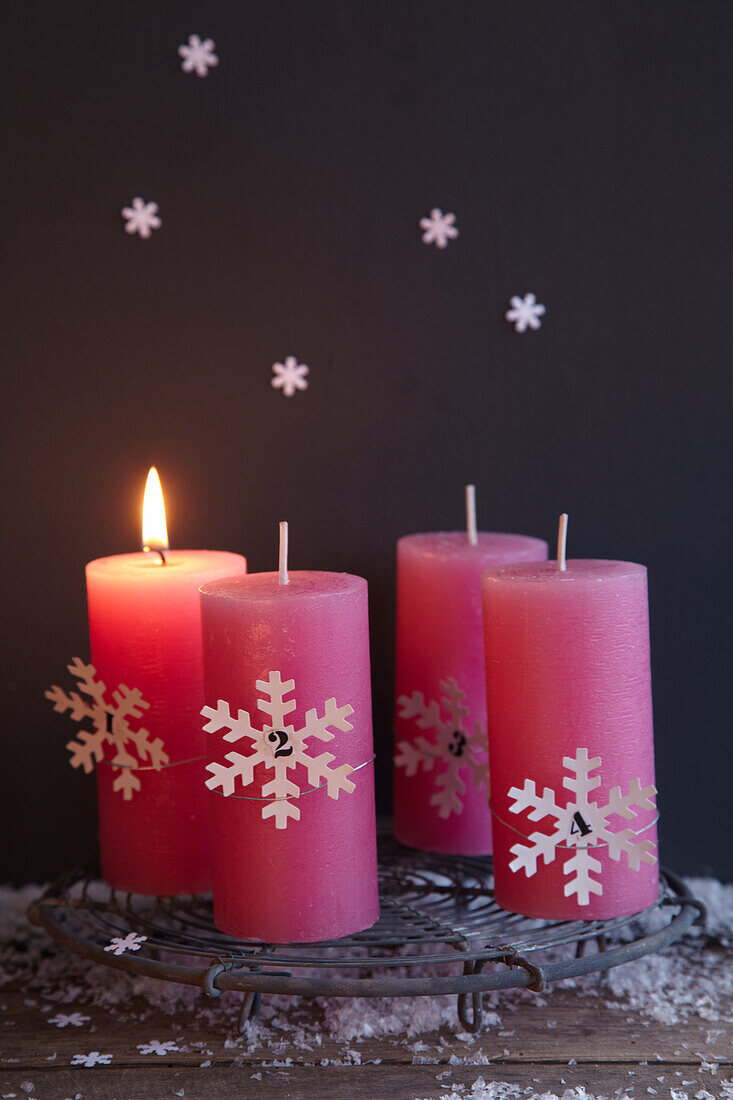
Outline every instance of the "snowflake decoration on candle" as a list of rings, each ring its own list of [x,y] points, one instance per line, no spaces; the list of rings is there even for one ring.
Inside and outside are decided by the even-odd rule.
[[[68,668],[77,681],[79,692],[67,693],[55,685],[45,692],[45,697],[51,701],[56,712],[63,713],[68,711],[72,720],[78,722],[88,721],[93,727],[79,730],[78,740],[69,741],[66,746],[71,755],[71,765],[76,768],[82,767],[88,775],[95,765],[106,759],[115,769],[113,791],[122,793],[124,800],[130,800],[134,792],[140,789],[140,779],[134,772],[145,762],[157,770],[170,761],[159,738],[151,740],[149,732],[141,727],[136,730],[130,728],[129,720],[141,718],[143,711],[149,706],[138,689],[131,689],[121,684],[112,694],[112,703],[105,700],[106,684],[97,678],[94,666],[74,657]],[[110,750],[109,756],[104,755],[106,745]]]
[[[299,364],[295,356],[288,356],[283,363],[278,362],[272,365],[273,376],[270,382],[273,388],[280,388],[287,397],[293,396],[297,390],[303,391],[308,388],[307,376],[310,368],[304,364]]]
[[[457,238],[459,231],[455,225],[456,217],[454,213],[443,214],[441,208],[433,208],[430,212],[430,216],[420,218],[420,227],[423,231],[422,239],[425,244],[435,244],[437,248],[443,249],[447,247],[449,240]]]
[[[615,814],[629,821],[637,815],[633,807],[640,811],[654,810],[656,789],[653,785],[643,788],[638,777],[630,781],[627,794],[622,796],[620,786],[611,789],[606,806],[591,802],[588,796],[602,783],[599,776],[591,777],[590,773],[601,768],[601,756],[589,758],[587,748],[578,748],[574,757],[563,757],[563,767],[572,774],[563,778],[563,784],[574,796],[562,807],[557,805],[554,791],[546,786],[541,796],[537,793],[534,780],[526,779],[523,788],[512,787],[508,793],[513,802],[508,809],[516,815],[526,810],[531,822],[550,817],[555,819],[555,829],[549,834],[534,832],[527,838],[530,844],[515,844],[510,850],[514,857],[509,868],[515,872],[523,870],[528,878],[537,872],[540,857],[546,865],[554,861],[558,847],[567,850],[563,870],[567,880],[564,886],[564,897],[576,895],[579,906],[589,905],[591,894],[603,894],[602,882],[592,876],[601,873],[601,862],[591,855],[590,848],[606,845],[610,856],[616,862],[624,854],[631,870],[639,870],[642,862],[652,865],[657,862],[654,843],[626,828],[614,833],[608,821]]]
[[[124,954],[128,951],[134,952],[139,951],[143,943],[147,940],[147,936],[130,932],[124,937],[113,937],[110,942],[105,946],[104,951],[113,953],[116,957]]]
[[[286,722],[286,716],[296,709],[297,701],[284,699],[295,690],[295,679],[283,681],[279,671],[269,671],[267,680],[256,680],[256,688],[268,698],[257,698],[258,709],[270,717],[261,730],[253,727],[248,712],[239,709],[236,718],[232,716],[227,702],[219,700],[215,709],[205,705],[200,714],[209,720],[203,727],[205,732],[216,733],[225,728],[224,741],[235,742],[247,737],[252,743],[253,752],[246,756],[236,752],[225,754],[230,766],[213,762],[206,767],[212,776],[205,783],[210,790],[220,788],[224,796],[234,795],[236,779],[244,789],[254,782],[254,770],[259,764],[274,772],[274,778],[261,787],[262,820],[273,818],[277,829],[286,829],[289,819],[300,820],[300,808],[291,801],[303,793],[297,783],[288,778],[288,771],[300,765],[307,770],[308,782],[315,788],[325,785],[329,797],[337,800],[341,790],[352,793],[356,785],[348,777],[354,769],[346,763],[334,769],[329,766],[335,758],[331,753],[310,756],[305,742],[312,737],[328,742],[334,738],[333,728],[346,732],[354,727],[346,720],[353,712],[352,705],[337,706],[335,697],[325,701],[322,718],[314,707],[306,712],[304,725],[297,729]]]
[[[146,202],[140,197],[135,197],[130,207],[123,208],[121,212],[123,217],[126,221],[125,230],[128,234],[138,233],[141,238],[146,239],[151,236],[151,231],[160,227],[162,223],[158,213],[158,204],[154,202]]]
[[[546,312],[544,305],[536,302],[536,297],[533,293],[529,293],[523,298],[514,295],[510,300],[511,309],[506,312],[505,317],[510,323],[514,323],[516,332],[523,333],[529,328],[536,330],[541,327],[540,319]]]
[[[180,68],[186,73],[196,72],[199,77],[208,76],[209,68],[217,67],[219,59],[213,52],[215,45],[214,41],[210,38],[203,40],[196,34],[191,34],[188,39],[188,45],[179,45],[178,50],[179,56],[184,59]]]
[[[405,767],[407,777],[413,776],[421,769],[426,772],[432,771],[437,761],[445,767],[436,770],[435,784],[438,789],[430,798],[430,804],[437,807],[440,818],[448,818],[451,813],[461,814],[464,807],[462,798],[467,789],[463,773],[467,771],[475,787],[479,789],[487,783],[487,734],[479,722],[465,722],[470,713],[464,702],[466,697],[453,678],[440,682],[440,688],[445,694],[440,702],[433,700],[426,704],[423,693],[415,691],[411,696],[400,696],[397,701],[399,718],[414,719],[418,728],[435,732],[432,740],[420,735],[412,742],[403,739],[397,743],[394,761],[396,767]],[[443,718],[443,708],[448,717]]]

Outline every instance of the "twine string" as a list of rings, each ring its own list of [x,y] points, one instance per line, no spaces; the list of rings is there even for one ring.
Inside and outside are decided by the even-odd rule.
[[[298,799],[304,795],[314,792],[327,786],[327,780],[317,786],[301,791],[296,795],[288,795],[264,797],[260,796],[225,795],[219,790],[213,790],[213,792],[227,798],[234,798],[239,800],[258,801],[266,801],[268,802],[282,800]],[[350,775],[373,763],[376,758],[376,753],[370,759],[351,769]]]
[[[115,768],[124,768],[139,771],[159,771],[164,769],[207,759],[206,755],[182,760],[165,763],[158,766],[154,765],[142,765],[119,763],[104,758],[97,763],[106,764]]]
[[[488,805],[493,817],[495,817],[500,823],[513,832],[522,839],[531,843],[531,837],[514,826],[497,814],[489,799]],[[603,841],[594,844],[578,845],[558,842],[556,846],[557,847],[569,850],[589,850],[595,848],[609,847],[608,842]],[[635,836],[639,836],[657,823],[659,819],[659,813],[658,810],[653,820],[639,830],[628,830]],[[547,837],[551,834],[542,834],[543,836]]]
[[[489,798],[487,803],[492,815],[503,825],[523,840],[531,843],[531,837],[501,817],[495,810]],[[595,848],[609,847],[608,842],[602,841],[594,844],[577,845],[559,842],[555,846],[568,850],[589,850]],[[654,817],[647,825],[638,830],[628,830],[635,836],[640,835],[654,826],[659,820],[659,810]],[[430,753],[413,745],[414,750],[421,755],[434,759],[444,759],[439,753]],[[541,834],[546,837],[551,834]]]
[[[105,759],[98,762],[117,768],[126,768],[141,771],[159,770],[208,759],[205,755],[184,760],[176,761],[161,765],[157,768],[153,765],[140,766],[118,763]],[[270,797],[229,795],[224,797],[237,798],[241,800],[266,801],[286,800],[298,798],[306,794],[315,792],[327,785],[327,780],[317,786],[302,791],[297,795],[274,796]],[[353,768],[349,774],[360,770],[373,762],[377,758],[375,753],[370,759]],[[218,791],[214,793],[222,793]]]

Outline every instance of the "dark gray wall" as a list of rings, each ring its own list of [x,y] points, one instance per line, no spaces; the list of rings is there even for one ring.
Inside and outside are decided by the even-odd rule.
[[[728,475],[730,252],[730,2],[547,0],[488,2],[234,2],[13,2],[4,4],[2,86],[4,110],[2,348],[4,711],[2,803],[8,819],[0,878],[46,878],[94,853],[94,782],[68,768],[64,746],[69,730],[42,699],[73,654],[87,654],[83,567],[88,558],[137,548],[139,493],[149,464],[157,462],[166,486],[173,545],[244,550],[254,570],[274,567],[278,519],[291,521],[293,567],[350,570],[370,579],[381,809],[389,802],[394,542],[404,532],[460,526],[464,482],[477,482],[481,526],[553,537],[558,512],[571,512],[570,555],[629,558],[650,568],[657,747],[664,861],[681,871],[731,875],[729,796]],[[214,37],[221,64],[205,79],[182,74],[176,48],[193,32]],[[119,210],[137,194],[159,203],[163,226],[147,241],[125,235]],[[542,330],[518,336],[502,317],[510,295],[529,291],[548,307]],[[421,242],[417,222],[434,204],[456,213],[461,236],[442,252]],[[310,388],[289,400],[269,385],[271,364],[290,353],[311,366]]]

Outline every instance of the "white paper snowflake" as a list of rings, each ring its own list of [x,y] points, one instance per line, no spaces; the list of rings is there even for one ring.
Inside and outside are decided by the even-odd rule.
[[[487,734],[479,722],[465,722],[470,713],[464,702],[466,697],[453,678],[440,682],[440,688],[445,694],[440,702],[432,700],[427,704],[422,692],[415,692],[410,696],[400,696],[397,701],[399,718],[414,719],[419,729],[435,731],[432,740],[419,735],[413,743],[405,740],[397,742],[394,764],[398,767],[405,767],[407,777],[414,776],[421,767],[424,772],[432,771],[437,761],[445,767],[436,770],[435,784],[438,789],[430,798],[430,804],[436,806],[440,817],[447,818],[453,813],[461,813],[464,806],[462,798],[467,789],[463,773],[467,771],[475,787],[479,790],[487,781]],[[448,716],[444,718],[441,712],[441,704]]]
[[[114,937],[104,949],[105,952],[110,952],[117,956],[121,956],[128,951],[134,952],[139,951],[143,943],[147,940],[147,936],[130,932],[124,937]]]
[[[276,829],[286,829],[289,818],[300,820],[300,808],[291,801],[302,793],[300,787],[288,778],[288,770],[301,765],[307,770],[308,783],[315,787],[325,784],[329,798],[337,799],[341,790],[351,794],[356,785],[348,777],[354,769],[346,763],[334,769],[329,766],[335,758],[330,752],[313,757],[309,755],[305,743],[311,736],[326,742],[334,738],[333,728],[346,732],[354,727],[346,719],[353,711],[352,705],[337,706],[335,697],[325,701],[323,716],[319,718],[315,707],[307,711],[304,724],[297,730],[285,721],[287,715],[296,710],[297,702],[284,698],[295,690],[294,678],[283,682],[280,671],[270,671],[267,680],[256,680],[256,687],[268,698],[257,698],[258,709],[270,717],[261,730],[254,728],[247,711],[239,710],[236,718],[232,717],[228,702],[219,699],[216,709],[205,706],[200,713],[209,720],[204,727],[205,732],[214,733],[227,728],[223,738],[226,742],[236,742],[245,737],[251,741],[254,750],[248,757],[234,751],[225,755],[231,766],[215,763],[206,766],[212,777],[205,782],[210,790],[220,788],[224,796],[233,795],[237,778],[245,788],[254,781],[254,768],[261,764],[274,771],[274,778],[262,786],[262,819],[274,818]]]
[[[209,38],[202,41],[197,34],[191,34],[188,39],[188,45],[179,45],[178,50],[179,56],[184,59],[181,66],[182,70],[187,73],[194,71],[200,78],[208,75],[209,68],[217,67],[219,59],[213,52],[215,45],[214,41]]]
[[[48,1019],[47,1022],[61,1028],[69,1026],[79,1027],[90,1021],[89,1017],[76,1012],[67,1015],[60,1013]]]
[[[55,685],[45,692],[45,697],[51,701],[56,712],[63,713],[68,711],[73,721],[80,722],[90,720],[93,729],[80,729],[77,741],[71,741],[65,746],[71,754],[70,764],[76,768],[81,766],[88,775],[95,764],[105,759],[105,745],[113,751],[109,763],[116,765],[113,786],[114,791],[122,792],[124,800],[130,800],[134,792],[140,789],[140,780],[134,771],[144,762],[158,770],[170,760],[163,749],[163,742],[158,738],[151,740],[149,732],[142,727],[133,732],[129,724],[129,719],[139,719],[149,704],[143,698],[139,690],[120,685],[112,694],[112,704],[105,701],[106,685],[96,678],[96,670],[92,664],[85,664],[77,657],[67,667],[77,681],[81,694],[73,691],[68,694]]]
[[[273,388],[281,388],[285,396],[289,397],[295,394],[296,390],[305,391],[308,387],[307,376],[310,368],[304,364],[299,364],[296,357],[288,356],[283,363],[278,362],[272,365],[272,370],[274,375],[270,381]]]
[[[640,811],[654,810],[656,789],[653,784],[643,789],[638,777],[630,781],[627,794],[622,796],[620,786],[612,789],[604,806],[591,802],[588,795],[602,783],[599,776],[591,777],[590,773],[600,768],[602,761],[600,756],[589,758],[587,748],[578,748],[574,757],[563,757],[563,767],[572,774],[563,778],[563,786],[573,792],[574,798],[561,807],[557,805],[554,791],[546,786],[541,796],[537,793],[534,780],[526,779],[522,788],[512,787],[508,793],[513,802],[508,809],[517,814],[527,810],[530,820],[537,821],[547,817],[555,818],[555,828],[550,834],[535,832],[528,837],[529,845],[517,844],[510,849],[514,858],[510,864],[511,871],[523,870],[528,878],[537,872],[539,858],[547,865],[553,862],[558,848],[567,850],[563,870],[568,879],[564,886],[565,898],[576,894],[578,905],[589,905],[591,894],[603,895],[602,883],[591,876],[601,871],[601,862],[591,855],[590,848],[606,845],[611,859],[619,861],[623,852],[631,870],[639,870],[641,863],[656,864],[655,845],[651,840],[641,838],[629,828],[614,832],[609,825],[609,819],[616,814],[628,820],[638,816],[633,807]]]
[[[452,213],[443,214],[441,208],[432,208],[429,217],[420,218],[420,226],[423,231],[422,239],[425,244],[435,244],[437,248],[443,249],[447,247],[449,240],[457,238],[459,231],[455,225],[456,215]]]
[[[138,1051],[144,1055],[154,1054],[159,1056],[163,1056],[171,1052],[180,1050],[174,1041],[168,1041],[162,1042],[154,1039],[137,1046]]]
[[[70,1065],[79,1065],[87,1067],[93,1067],[97,1065],[108,1065],[114,1056],[110,1053],[101,1053],[97,1051],[92,1051],[87,1054],[75,1054],[71,1061]]]
[[[506,320],[515,324],[515,331],[522,333],[526,331],[528,327],[534,330],[540,329],[541,323],[540,319],[546,312],[544,305],[536,302],[536,297],[533,293],[529,293],[523,298],[514,295],[510,300],[510,308],[505,315]]]
[[[123,208],[121,212],[126,221],[125,230],[128,234],[138,233],[140,237],[145,239],[151,237],[151,231],[160,227],[162,223],[158,215],[158,204],[154,202],[145,203],[141,197],[134,197],[131,206]]]

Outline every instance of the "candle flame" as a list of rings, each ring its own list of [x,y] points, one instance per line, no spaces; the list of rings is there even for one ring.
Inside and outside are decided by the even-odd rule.
[[[145,488],[142,516],[142,543],[144,549],[157,550],[167,549],[169,545],[167,531],[163,494],[157,469],[153,466],[149,471]]]

